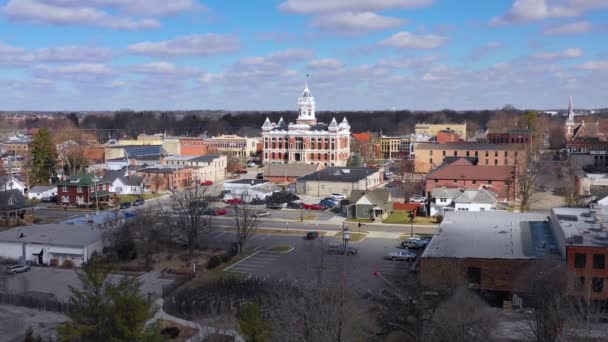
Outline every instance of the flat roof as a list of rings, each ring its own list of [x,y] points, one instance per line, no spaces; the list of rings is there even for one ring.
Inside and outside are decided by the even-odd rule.
[[[600,206],[597,208],[555,208],[551,209],[553,222],[557,223],[565,239],[566,245],[573,245],[603,247],[608,247],[608,207],[604,206]]]
[[[447,212],[440,226],[422,256],[424,258],[466,258],[489,259],[532,259],[541,257],[547,254],[554,254],[559,255],[546,215],[538,213],[513,213],[505,211],[490,211],[480,212],[454,211]]]
[[[89,245],[102,240],[102,233],[99,229],[95,228],[90,225],[61,223],[51,224],[24,226],[11,229],[6,231],[0,232],[0,242],[31,243],[36,243],[53,245],[72,246],[80,247]],[[22,233],[24,237],[20,237]]]
[[[224,183],[227,184],[244,184],[257,185],[266,183],[270,182],[268,180],[260,179],[240,179],[232,181]]]
[[[373,168],[343,167],[327,167],[325,169],[311,173],[297,179],[298,182],[305,181],[316,181],[339,182],[353,182],[358,181],[378,172],[380,170]]]

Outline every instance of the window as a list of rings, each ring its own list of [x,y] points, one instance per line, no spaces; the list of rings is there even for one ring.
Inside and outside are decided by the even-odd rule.
[[[475,151],[475,157],[478,157],[478,151]]]
[[[472,184],[476,184],[478,182],[476,180],[472,180]]]
[[[506,150],[504,153],[505,158],[506,157],[508,157],[508,153]]]
[[[433,154],[433,150],[430,150],[430,156],[434,155]]]
[[[78,186],[80,187],[77,187],[77,193],[82,193],[82,187]]]
[[[516,150],[514,153],[515,158],[516,157],[518,156],[518,152]]]
[[[584,289],[585,283],[585,278],[584,276],[580,276],[575,279],[575,281],[574,286],[575,290],[580,291]]]
[[[489,157],[489,151],[485,151],[485,156],[488,157]]]
[[[453,155],[456,156],[458,155],[457,151],[454,151]]]
[[[432,166],[433,162],[433,160],[432,157],[429,161],[429,165],[430,163]]]
[[[604,269],[605,267],[605,254],[594,254],[593,257],[593,268],[596,269]]]
[[[495,151],[495,157],[498,157],[498,151]]]
[[[437,183],[438,183],[438,179],[435,179],[434,182]]]
[[[593,292],[603,292],[604,286],[604,279],[602,278],[594,278],[596,277],[592,278],[592,288]]]
[[[466,151],[466,156],[469,157],[470,155],[470,151]]]
[[[62,189],[63,192],[68,192],[68,187],[67,186],[63,186]]]
[[[498,161],[499,160],[495,159],[495,163],[494,164],[495,166],[498,165]]]
[[[456,179],[454,179],[453,182],[456,183],[459,181]]]
[[[475,284],[479,285],[481,282],[481,269],[476,267],[470,267],[468,268],[467,269],[467,279],[468,283]]]
[[[488,180],[487,183],[488,184],[492,184],[492,180]]]
[[[446,151],[442,151],[442,154],[445,158],[446,154]]]
[[[575,255],[575,259],[574,264],[575,262],[575,268],[585,268],[586,266],[586,254],[582,253],[576,253]]]

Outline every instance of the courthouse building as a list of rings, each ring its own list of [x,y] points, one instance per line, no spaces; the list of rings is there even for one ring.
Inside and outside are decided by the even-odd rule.
[[[287,123],[281,118],[278,123],[273,123],[267,118],[262,127],[263,151],[262,156],[264,163],[291,163],[322,164],[326,166],[345,166],[350,155],[350,126],[345,117],[339,125],[334,117],[328,126],[328,124],[317,122],[315,114],[315,101],[307,85],[298,101],[299,115],[295,123]]]

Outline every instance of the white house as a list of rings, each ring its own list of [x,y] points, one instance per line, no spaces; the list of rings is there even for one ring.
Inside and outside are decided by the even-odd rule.
[[[477,190],[467,190],[463,191],[461,195],[454,199],[455,204],[454,209],[457,211],[488,211],[496,209],[497,199],[497,195],[489,190],[483,189]]]
[[[15,189],[19,190],[22,194],[25,194],[26,190],[26,186],[20,181],[14,177],[12,176],[6,175],[4,176],[0,176],[0,191],[10,190]]]
[[[139,195],[144,193],[144,178],[139,176],[129,174],[127,167],[121,169],[112,171],[108,171],[104,177],[104,180],[111,182],[110,186],[109,191],[120,195],[133,194]]]
[[[57,196],[57,187],[55,186],[35,186],[30,189],[29,190],[27,195],[29,199],[35,199],[40,200],[43,198],[49,198],[55,196]]]
[[[24,261],[34,264],[62,266],[66,260],[70,260],[78,268],[83,262],[87,262],[95,252],[102,253],[103,249],[102,232],[90,225],[81,225],[62,223],[60,224],[50,224],[19,227],[0,232],[0,258]]]
[[[269,196],[273,193],[281,189],[279,186],[273,185],[267,180],[253,179],[241,179],[230,182],[223,183],[224,200],[235,199],[241,199],[246,202],[250,202],[254,199],[264,200],[266,196]]]
[[[463,190],[458,188],[450,188],[442,187],[440,188],[436,188],[431,190],[431,196],[434,200],[430,207],[430,215],[434,216],[438,214],[444,215],[445,210],[453,210],[453,200],[462,194]]]

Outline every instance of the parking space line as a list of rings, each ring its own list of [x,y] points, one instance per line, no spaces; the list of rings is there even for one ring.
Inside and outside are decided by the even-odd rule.
[[[252,260],[248,260],[247,263],[253,263],[266,264],[270,264],[273,262],[271,261],[266,261]]]
[[[263,236],[260,234],[256,234],[250,238],[249,241],[250,241],[258,237]]]
[[[254,253],[238,262],[229,266],[222,271],[226,271],[235,266],[256,255],[258,254],[258,252],[254,252]]]
[[[241,268],[245,267],[243,268],[251,267],[262,268],[266,266],[267,265],[258,265],[252,264],[246,263],[248,264],[244,264],[237,266],[239,267],[235,267],[238,269]]]
[[[260,240],[264,240],[270,237],[272,235],[269,234],[265,236]]]

